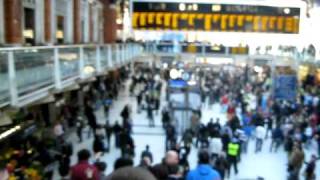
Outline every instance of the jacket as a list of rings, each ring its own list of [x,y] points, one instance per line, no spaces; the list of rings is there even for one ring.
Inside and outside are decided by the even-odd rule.
[[[187,176],[186,180],[220,180],[221,178],[218,172],[215,170],[210,166],[206,164],[199,164],[197,168],[189,172]]]
[[[90,164],[86,161],[82,161],[72,167],[71,172],[71,180],[99,180],[99,175],[97,170],[94,166]]]

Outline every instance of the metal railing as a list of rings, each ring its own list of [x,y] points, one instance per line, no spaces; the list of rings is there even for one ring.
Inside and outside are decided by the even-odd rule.
[[[26,47],[0,48],[0,107],[7,105],[18,106],[22,106],[24,101],[33,101],[47,94],[50,89],[56,89],[60,90],[80,79],[86,79],[97,75],[103,73],[107,70],[121,66],[132,61],[134,58],[142,53],[142,47],[137,44],[108,44],[106,45],[82,45],[60,46],[38,47]]]

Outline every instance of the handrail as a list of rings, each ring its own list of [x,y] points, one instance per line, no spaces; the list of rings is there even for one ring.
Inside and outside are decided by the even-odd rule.
[[[123,44],[121,43],[112,43],[108,44],[85,44],[67,45],[57,45],[39,46],[21,47],[2,47],[1,46],[0,51],[5,51],[22,50],[26,50],[41,49],[45,49],[62,48],[72,48],[89,47],[93,47],[100,46],[105,47],[109,45]],[[128,44],[140,44],[138,43],[125,43]]]

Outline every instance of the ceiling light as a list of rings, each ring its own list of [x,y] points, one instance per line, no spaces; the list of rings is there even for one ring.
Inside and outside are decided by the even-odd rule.
[[[193,10],[196,11],[198,10],[198,5],[197,4],[193,4]]]
[[[286,14],[290,14],[290,9],[288,8],[284,8],[284,13]]]
[[[215,12],[221,11],[221,5],[212,5],[212,11]]]
[[[185,11],[186,9],[186,4],[182,3],[180,3],[179,6],[179,10],[181,11]]]

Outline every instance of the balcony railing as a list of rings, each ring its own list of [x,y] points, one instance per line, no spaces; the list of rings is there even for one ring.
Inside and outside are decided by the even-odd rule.
[[[80,79],[86,79],[102,73],[109,69],[115,68],[130,62],[142,52],[142,47],[137,44],[110,44],[108,45],[85,45],[63,46],[41,47],[31,47],[1,48],[0,51],[0,107],[7,105],[17,106],[21,106],[28,101],[33,101],[42,97],[46,96],[50,89],[56,89],[60,90]]]

